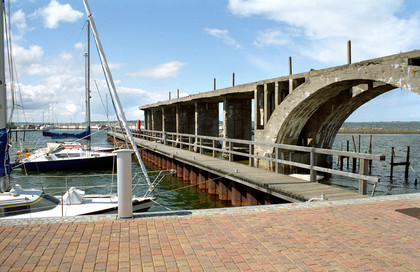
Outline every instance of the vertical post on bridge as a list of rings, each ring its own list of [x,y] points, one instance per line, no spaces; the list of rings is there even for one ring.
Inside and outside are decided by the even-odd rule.
[[[351,64],[351,40],[348,40],[347,43],[347,63],[350,64]]]

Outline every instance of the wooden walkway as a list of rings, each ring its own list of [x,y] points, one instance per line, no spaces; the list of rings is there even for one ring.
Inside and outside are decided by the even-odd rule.
[[[181,162],[209,172],[215,175],[240,183],[244,185],[286,200],[292,202],[303,202],[312,199],[319,199],[323,193],[328,200],[352,199],[366,197],[355,192],[319,183],[311,182],[297,178],[282,174],[275,173],[264,169],[252,167],[239,163],[231,162],[221,159],[181,149],[142,139],[135,138],[136,144],[140,147],[177,160]],[[116,139],[124,139],[121,133],[115,133]],[[108,135],[112,136],[113,132],[108,132]]]

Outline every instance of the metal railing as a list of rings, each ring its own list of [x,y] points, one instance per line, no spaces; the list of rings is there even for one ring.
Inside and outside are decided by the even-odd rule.
[[[350,152],[327,149],[281,144],[277,144],[244,140],[178,133],[146,130],[132,130],[134,137],[164,144],[202,154],[211,154],[214,158],[221,155],[230,161],[234,161],[234,156],[240,156],[248,159],[249,166],[254,167],[264,161],[268,162],[272,171],[279,173],[284,165],[309,170],[310,182],[316,182],[317,172],[332,174],[352,178],[359,179],[359,193],[364,195],[367,194],[367,180],[374,183],[373,195],[377,184],[381,178],[368,175],[368,164],[370,160],[379,161],[384,161],[386,156],[364,153]],[[360,161],[359,173],[355,173],[323,167],[317,165],[317,159],[318,155],[337,156],[359,159]],[[263,156],[255,154],[256,147],[267,147],[273,150],[271,156]],[[301,162],[293,161],[293,154],[297,153],[309,155],[309,164]]]

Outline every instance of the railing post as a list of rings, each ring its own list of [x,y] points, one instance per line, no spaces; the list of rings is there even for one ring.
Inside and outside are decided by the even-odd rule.
[[[212,140],[212,144],[213,142],[212,147],[213,147],[212,154],[215,159],[216,156],[216,149],[215,151],[216,145],[216,141],[214,140]]]
[[[278,147],[275,147],[274,149],[274,153],[275,159],[278,160],[279,158],[279,151]],[[280,163],[279,163],[276,161],[275,164],[275,173],[279,173],[280,169]]]
[[[205,150],[202,148],[203,144],[202,138],[200,136],[199,141],[199,153],[201,154],[205,153],[203,151]]]
[[[367,175],[368,171],[368,159],[361,159],[361,163],[359,171],[360,176],[361,175]],[[367,180],[360,179],[359,182],[359,194],[364,195],[368,194],[367,193]]]
[[[249,166],[254,167],[254,158],[252,157],[254,154],[254,145],[255,144],[251,143],[249,145]]]
[[[310,154],[310,181],[313,182],[317,182],[317,177],[316,179],[317,173],[314,169],[313,169],[316,163],[316,159],[315,155],[314,148],[312,148]]]
[[[229,160],[230,162],[233,161],[233,153],[232,155],[233,147],[233,142],[229,141],[227,141],[229,150]]]

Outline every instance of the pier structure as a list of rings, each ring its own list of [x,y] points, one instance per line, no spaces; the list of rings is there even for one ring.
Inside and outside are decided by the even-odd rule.
[[[219,136],[219,108],[223,108],[223,118],[222,137],[244,140],[251,140],[254,134],[254,141],[323,148],[331,148],[336,135],[344,121],[360,106],[382,94],[396,88],[400,88],[420,94],[420,50],[413,51],[364,61],[320,70],[312,69],[306,73],[291,74],[291,60],[289,75],[230,87],[163,101],[139,107],[144,112],[146,130],[210,136]],[[273,147],[257,146],[255,151],[256,155],[274,158],[275,154]],[[320,156],[317,161],[326,166],[331,166],[330,156]],[[309,161],[310,157],[295,152],[294,159],[302,162]],[[261,161],[258,166],[273,171],[273,163]]]
[[[292,202],[298,202],[363,198],[368,194],[373,195],[380,178],[368,175],[367,167],[370,160],[385,160],[384,155],[377,155],[289,145],[273,144],[217,137],[201,136],[190,134],[166,133],[142,130],[133,132],[135,143],[139,148],[143,159],[156,165],[162,169],[175,170],[175,176],[186,183],[190,184],[207,193],[229,203],[233,206],[247,206],[273,204]],[[316,159],[320,155],[345,156],[360,159],[359,173],[354,173],[317,166]],[[318,177],[327,174],[335,174],[359,180],[359,191],[357,192],[318,183]],[[262,157],[252,153],[259,145],[271,147],[275,149],[276,154],[288,153],[290,159],[295,151],[306,154],[311,158],[310,163],[306,164],[278,158]],[[310,175],[287,175],[279,173],[282,165],[298,167],[309,171]],[[124,134],[115,129],[108,132],[108,140],[124,143]],[[256,167],[256,161],[262,162],[267,161],[275,165],[276,172]],[[234,148],[238,145],[242,147],[247,146],[248,154]],[[241,163],[234,161],[240,159]]]

